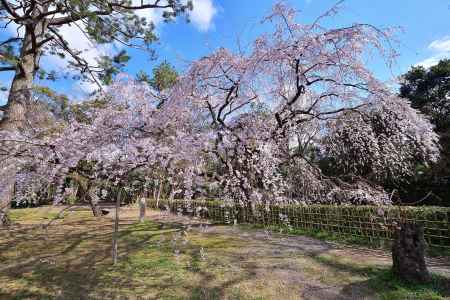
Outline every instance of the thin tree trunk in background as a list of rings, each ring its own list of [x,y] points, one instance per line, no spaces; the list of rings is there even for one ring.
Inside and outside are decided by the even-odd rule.
[[[157,186],[156,183],[153,189],[153,199],[156,200],[157,190]]]
[[[139,205],[140,209],[139,222],[143,223],[145,218],[146,212],[146,200],[143,196],[139,198]]]
[[[119,225],[119,214],[121,198],[121,191],[119,191],[116,199],[115,212],[114,229],[113,236],[112,255],[113,264],[114,266],[117,262],[118,252],[118,245]]]
[[[89,197],[89,201],[93,214],[95,217],[99,217],[103,216],[102,212],[99,205],[99,198],[97,194],[97,188],[94,186],[90,186],[87,192],[87,196]]]
[[[162,191],[163,185],[162,180],[159,184],[159,185],[156,201],[156,207],[159,207],[159,203],[160,197]]]
[[[175,190],[173,186],[171,184],[171,189],[169,195],[169,202],[173,201],[175,193]]]

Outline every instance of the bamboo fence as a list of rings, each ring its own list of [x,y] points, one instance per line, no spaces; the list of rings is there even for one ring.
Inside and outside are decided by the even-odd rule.
[[[267,207],[263,206],[246,207],[242,206],[229,206],[220,201],[200,200],[184,201],[186,200],[160,200],[157,208],[155,200],[148,200],[149,207],[156,209],[168,210],[173,213],[200,217],[224,224],[245,223],[266,226],[284,226],[295,229],[324,231],[330,233],[335,233],[340,235],[366,239],[372,242],[390,242],[393,237],[393,227],[400,222],[412,222],[422,224],[424,228],[424,236],[428,246],[443,248],[450,251],[450,208],[442,207],[374,206],[328,205],[277,205]]]

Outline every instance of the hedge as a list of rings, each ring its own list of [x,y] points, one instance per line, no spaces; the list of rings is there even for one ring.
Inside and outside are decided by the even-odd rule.
[[[374,206],[332,205],[275,205],[267,207],[257,205],[253,208],[241,206],[229,206],[220,201],[202,200],[194,200],[190,201],[178,200],[169,201],[161,199],[157,208],[155,200],[148,200],[149,207],[156,209],[169,210],[174,213],[203,217],[223,224],[244,223],[268,226],[285,226],[296,229],[317,230],[349,236],[359,237],[374,241],[390,241],[393,237],[393,226],[401,221],[419,223],[424,226],[424,236],[429,246],[450,249],[450,208],[442,207]]]

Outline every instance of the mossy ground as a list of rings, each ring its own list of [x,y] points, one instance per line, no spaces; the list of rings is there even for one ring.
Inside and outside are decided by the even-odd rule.
[[[121,214],[119,248],[119,263],[113,266],[111,258],[112,220],[109,216],[97,219],[93,218],[89,210],[66,211],[49,226],[43,226],[59,215],[60,208],[43,207],[39,208],[13,210],[11,216],[14,223],[9,229],[0,231],[0,299],[135,299],[140,297],[148,299],[412,299],[443,299],[450,296],[450,280],[440,275],[434,275],[433,283],[425,286],[409,285],[395,280],[389,270],[389,255],[357,248],[347,249],[325,242],[301,236],[291,236],[238,226],[204,225],[197,221],[181,217],[165,215],[158,212],[149,212],[148,221],[137,224],[137,209],[123,209]]]

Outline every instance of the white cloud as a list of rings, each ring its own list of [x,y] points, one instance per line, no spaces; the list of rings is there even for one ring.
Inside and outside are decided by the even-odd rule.
[[[193,10],[189,14],[192,23],[198,30],[203,31],[208,31],[213,24],[213,19],[217,12],[217,9],[214,5],[213,0],[193,0]],[[164,10],[158,9],[145,9],[143,10],[137,10],[136,13],[138,16],[146,18],[148,21],[152,21],[155,26],[159,25],[163,20],[162,14]],[[141,2],[141,0],[132,0],[132,5],[139,5]],[[187,0],[183,2],[187,4]]]
[[[70,48],[82,51],[79,56],[83,58],[89,65],[93,66],[97,65],[97,58],[101,56],[112,56],[116,51],[117,46],[113,44],[107,44],[97,45],[90,40],[82,31],[84,25],[77,22],[76,24],[62,26],[59,31],[60,35],[63,36],[68,43]],[[54,68],[59,68],[61,72],[68,72],[69,74],[73,74],[77,73],[73,70],[68,69],[68,62],[73,60],[68,54],[66,58],[62,58],[53,55],[43,57],[42,62],[45,68],[46,63],[47,63]],[[94,83],[79,82],[79,86],[82,91],[89,93],[98,89],[98,85]]]
[[[96,58],[102,55],[112,55],[123,46],[117,43],[100,45],[93,44],[82,31],[84,25],[78,21],[76,24],[68,25],[63,25],[59,30],[59,32],[72,48],[83,52],[79,55],[86,60],[90,65],[96,65]],[[193,0],[194,9],[189,14],[193,25],[200,31],[208,31],[213,25],[212,21],[217,12],[216,8],[211,0]],[[73,73],[68,67],[68,61],[71,59],[69,55],[65,58],[61,58],[57,56],[51,55],[42,57],[40,64],[47,69],[55,69],[58,71]],[[156,27],[163,21],[162,14],[164,10],[148,9],[143,10],[136,10],[136,14],[141,17],[145,18],[149,21],[153,22]],[[75,83],[73,87],[80,91],[91,92],[98,88],[95,83],[90,84],[85,82],[80,82],[78,87]],[[11,23],[7,28],[9,33],[13,36],[17,35],[24,36],[24,27],[19,29],[15,23]],[[132,0],[132,5],[139,5],[142,0]],[[5,95],[0,95],[0,102],[3,97]]]
[[[420,65],[426,68],[428,68],[432,66],[437,64],[440,60],[446,58],[450,58],[450,36],[447,36],[440,39],[436,40],[432,42],[428,45],[428,49],[433,52],[433,55],[415,64],[415,66],[419,66]]]
[[[60,35],[66,40],[71,48],[83,52],[79,55],[91,65],[96,65],[96,58],[102,55],[110,55],[114,52],[113,48],[114,46],[110,44],[100,45],[95,45],[82,31],[83,25],[78,23],[75,24],[62,26],[59,31]],[[60,67],[67,67],[67,59],[62,59],[56,56],[48,56],[52,63]],[[68,58],[70,59],[70,55]]]
[[[117,46],[112,44],[96,45],[92,42],[89,39],[82,31],[84,25],[80,22],[76,22],[76,24],[68,25],[64,25],[59,29],[59,33],[68,43],[71,48],[82,52],[79,56],[86,60],[91,65],[97,65],[96,58],[102,55],[113,55],[114,51]],[[60,72],[76,74],[73,70],[68,70],[68,63],[71,58],[69,54],[65,59],[54,55],[51,55],[42,57],[40,64],[46,69],[50,70],[55,69]],[[23,27],[19,28],[15,23],[11,23],[7,28],[11,35],[16,36],[18,32],[20,37],[24,35],[24,31]],[[98,88],[96,84],[83,84],[83,89],[87,92],[91,92]]]
[[[432,56],[419,62],[414,65],[417,66],[422,66],[425,68],[429,68],[432,66],[436,65],[442,59],[446,58],[450,56],[449,54],[445,55],[446,54],[442,54],[438,55]]]
[[[216,8],[212,2],[212,0],[193,0],[193,10],[190,14],[190,18],[192,22],[199,30],[204,31],[208,31],[211,27],[213,18],[217,12]]]
[[[85,100],[88,96],[90,94],[94,92],[99,90],[99,86],[95,82],[87,81],[78,81],[74,83],[73,83],[69,92],[71,96],[71,99],[75,101],[75,102],[79,102]],[[103,88],[105,87],[104,85]]]
[[[450,36],[447,36],[443,38],[434,41],[427,47],[431,50],[439,52],[450,52]]]
[[[153,22],[155,26],[159,24],[163,20],[162,15],[162,10],[150,9],[143,9],[141,10],[137,10],[135,11],[136,15],[137,15],[142,18],[146,18],[148,22],[149,21]],[[137,6],[141,4],[141,0],[132,0],[132,5]]]

